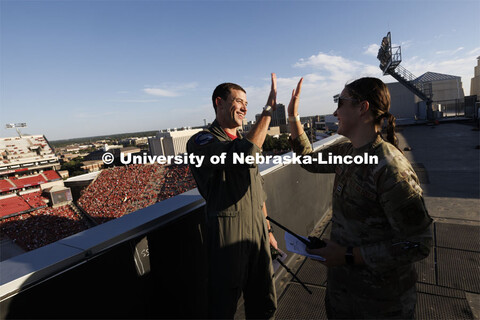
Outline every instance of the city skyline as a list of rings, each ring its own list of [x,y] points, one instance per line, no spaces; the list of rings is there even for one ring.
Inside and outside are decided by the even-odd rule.
[[[0,0],[1,32],[1,58],[0,137],[16,136],[15,131],[5,129],[5,123],[27,122],[28,127],[21,132],[31,134],[43,134],[50,140],[55,140],[202,125],[215,119],[210,94],[220,82],[236,82],[246,89],[249,102],[247,120],[253,120],[265,103],[269,91],[270,73],[275,72],[278,78],[278,103],[288,104],[291,91],[301,76],[305,78],[301,100],[301,116],[333,113],[335,107],[332,96],[341,91],[345,83],[362,76],[375,76],[387,83],[394,82],[393,78],[381,74],[376,57],[381,39],[390,31],[394,45],[402,45],[402,65],[417,76],[429,71],[461,76],[464,92],[468,96],[476,60],[480,53],[480,27],[476,21],[480,6],[478,1],[290,1],[195,1],[20,1]]]

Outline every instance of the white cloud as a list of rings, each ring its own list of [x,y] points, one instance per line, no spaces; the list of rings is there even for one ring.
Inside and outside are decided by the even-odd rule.
[[[474,49],[466,53],[469,55],[476,55],[480,54],[480,47],[478,47]]]
[[[150,95],[165,97],[176,97],[180,95],[178,92],[172,90],[168,90],[159,88],[146,88],[142,90],[144,91],[144,92]]]
[[[342,88],[346,82],[365,76],[381,76],[381,70],[376,66],[367,64],[340,56],[327,54],[320,52],[318,55],[312,56],[307,59],[301,59],[293,66],[304,68],[311,68],[312,74],[308,74],[309,78],[304,80],[316,80],[311,82],[319,83],[327,87],[338,90]]]
[[[474,68],[477,63],[477,58],[480,53],[480,48],[476,48],[460,56],[451,59],[427,60],[421,58],[415,57],[402,62],[402,65],[416,76],[419,76],[429,71],[439,73],[452,75],[461,77],[463,87],[465,95],[470,95],[470,82],[474,72]],[[457,49],[450,52],[456,51],[459,52],[464,51],[462,50]]]
[[[368,55],[376,57],[378,53],[378,51],[380,47],[380,45],[376,44],[370,44],[366,49],[364,52],[365,55]]]
[[[382,77],[381,70],[375,65],[371,65],[337,55],[320,52],[319,54],[304,58],[299,59],[292,67],[299,70],[299,74],[291,77],[279,77],[277,74],[277,102],[285,104],[287,107],[290,100],[292,91],[296,86],[301,77],[304,78],[301,95],[300,110],[301,115],[312,115],[331,114],[335,111],[336,107],[333,101],[333,96],[341,92],[346,83],[364,76]],[[267,99],[270,88],[270,79],[265,77],[265,82],[262,86],[252,87],[245,87],[249,104],[247,119],[253,120],[256,113],[260,113]]]
[[[320,52],[307,58],[300,58],[292,67],[300,72],[290,77],[277,77],[277,102],[288,106],[292,91],[296,86],[300,78],[304,78],[301,95],[299,113],[303,115],[331,114],[337,109],[333,101],[333,96],[341,92],[345,84],[361,77],[370,76],[379,78],[386,83],[395,81],[392,77],[383,75],[377,64],[369,64],[337,55]],[[417,76],[429,71],[461,76],[465,93],[469,95],[470,80],[473,75],[473,69],[476,64],[476,58],[480,53],[480,48],[473,49],[466,53],[464,47],[452,50],[463,56],[454,59],[432,60],[422,59],[416,56],[402,62],[403,66]],[[255,114],[260,113],[267,99],[270,88],[270,79],[266,77],[263,84],[259,86],[245,87],[249,104],[247,118],[251,120],[255,119]],[[365,55],[369,50],[373,53],[374,44],[366,47]],[[404,42],[409,45],[411,41]]]
[[[135,103],[153,103],[158,102],[161,100],[153,99],[127,99],[125,100],[116,100],[113,102],[118,102]]]
[[[142,89],[144,90],[142,91],[150,95],[158,96],[163,97],[176,97],[184,95],[185,91],[194,89],[199,85],[195,82],[190,83],[180,84],[166,84],[158,86],[153,86]]]
[[[463,50],[464,48],[465,47],[460,47],[454,50],[445,50],[434,52],[438,55],[453,55]]]

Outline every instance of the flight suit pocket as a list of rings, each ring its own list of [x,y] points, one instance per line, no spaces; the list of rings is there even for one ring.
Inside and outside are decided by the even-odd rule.
[[[217,217],[234,217],[238,216],[239,212],[240,211],[234,210],[224,210],[222,211],[217,211],[216,214]]]

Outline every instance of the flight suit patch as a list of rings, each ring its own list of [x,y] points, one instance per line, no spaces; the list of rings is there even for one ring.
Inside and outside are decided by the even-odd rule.
[[[214,141],[214,137],[211,133],[207,132],[202,132],[196,135],[195,140],[194,140],[197,145],[201,146],[205,145]]]

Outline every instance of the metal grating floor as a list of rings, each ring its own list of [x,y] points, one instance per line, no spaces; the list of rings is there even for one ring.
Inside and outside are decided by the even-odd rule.
[[[427,320],[436,319],[474,319],[474,318],[467,301],[465,299],[453,298],[441,296],[418,293],[417,296],[416,319],[429,319]]]
[[[465,290],[471,292],[480,293],[480,254],[476,253],[444,248],[437,248],[438,285]]]
[[[436,246],[454,249],[458,249],[472,251],[480,252],[480,234],[478,226],[468,225],[453,224],[443,223],[435,223],[436,231]]]
[[[466,297],[465,292],[480,294],[480,226],[462,225],[435,222],[434,246],[429,257],[415,264],[418,273],[416,319],[475,319]],[[306,258],[296,275],[306,284],[313,293],[311,296],[298,282],[291,280],[279,298],[276,319],[326,319],[324,303],[326,280],[326,268],[316,261]],[[329,223],[323,233],[322,237],[327,237],[331,224]]]
[[[306,284],[310,284],[322,286],[325,286],[327,278],[327,268],[317,261],[310,259],[306,259],[302,265],[296,275],[300,280]]]
[[[324,304],[325,292],[325,288],[315,287],[309,286],[309,289],[313,292],[310,295],[301,285],[294,283],[290,283],[286,288],[280,299],[275,317],[277,319],[327,319]]]

